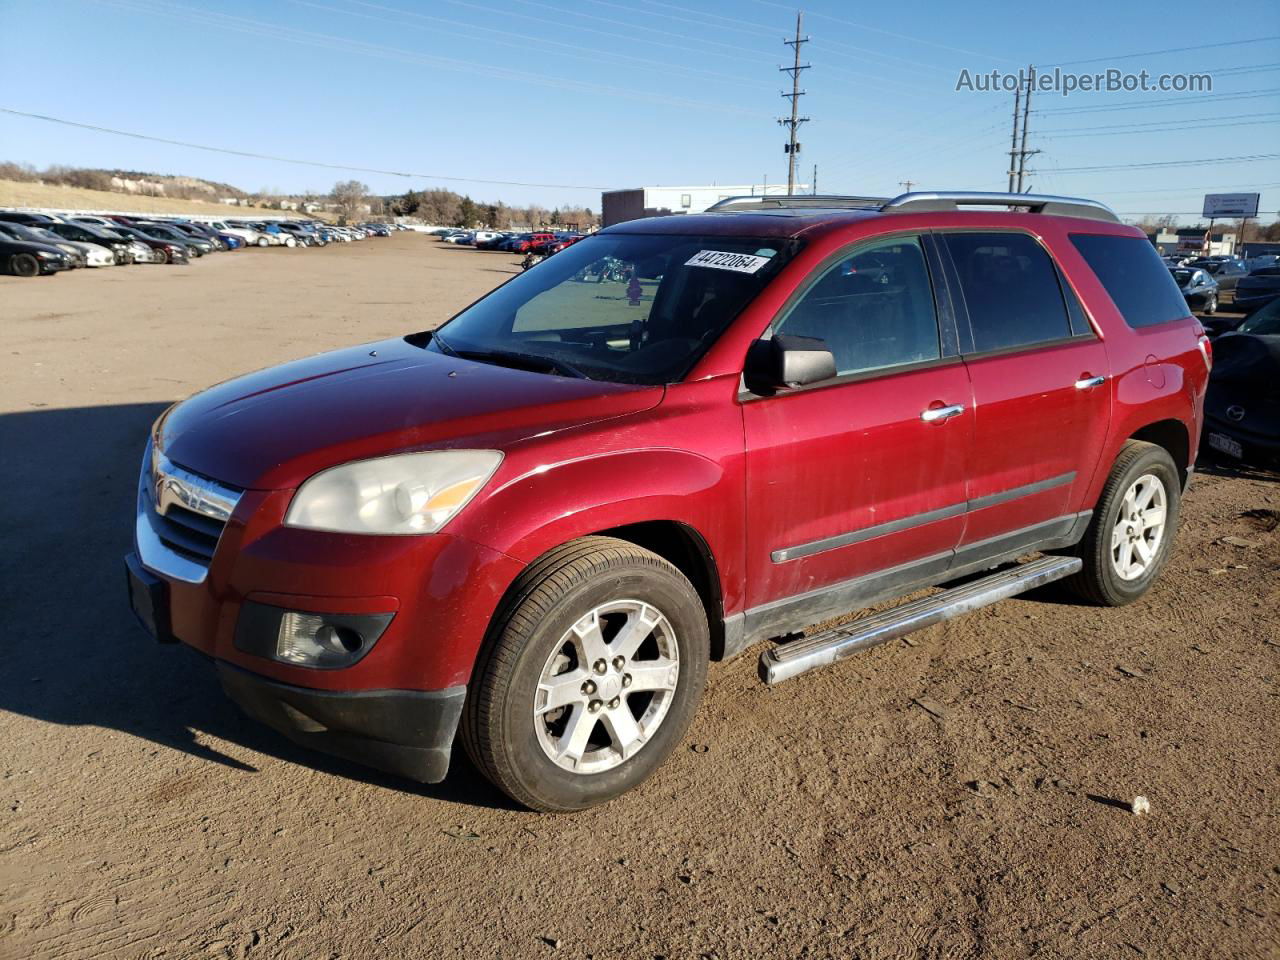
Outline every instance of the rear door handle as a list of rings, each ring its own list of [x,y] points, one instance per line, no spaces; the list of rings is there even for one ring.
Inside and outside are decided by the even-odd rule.
[[[924,422],[934,422],[947,419],[963,413],[965,407],[961,404],[957,404],[939,407],[931,407],[923,411],[920,416]]]
[[[1087,377],[1077,380],[1074,385],[1077,390],[1084,390],[1103,385],[1106,381],[1106,376],[1098,376],[1096,377]]]

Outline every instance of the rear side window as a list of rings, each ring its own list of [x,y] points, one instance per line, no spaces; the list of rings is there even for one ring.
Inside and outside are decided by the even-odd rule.
[[[1071,241],[1101,282],[1127,324],[1132,328],[1140,328],[1168,322],[1186,317],[1189,313],[1185,300],[1169,270],[1146,238],[1084,234],[1072,234]]]
[[[974,351],[979,353],[1060,340],[1070,337],[1072,332],[1055,266],[1044,249],[1030,236],[1020,233],[976,233],[964,232],[942,235],[958,275],[973,334]]]

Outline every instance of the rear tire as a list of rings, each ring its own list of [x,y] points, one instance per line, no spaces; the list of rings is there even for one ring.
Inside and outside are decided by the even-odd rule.
[[[1148,591],[1170,557],[1178,521],[1182,483],[1177,467],[1165,449],[1150,443],[1128,440],[1115,461],[1088,529],[1076,552],[1083,561],[1083,570],[1064,581],[1064,585],[1088,602],[1104,606],[1121,606],[1135,601]]]
[[[10,270],[14,275],[27,278],[39,277],[41,271],[39,260],[32,254],[16,254],[10,260]]]
[[[570,542],[544,556],[522,574],[495,615],[470,686],[461,727],[464,746],[475,765],[509,797],[535,810],[568,812],[608,801],[640,784],[670,755],[686,732],[705,684],[710,647],[706,613],[694,588],[677,568],[652,552],[618,539],[594,536]]]

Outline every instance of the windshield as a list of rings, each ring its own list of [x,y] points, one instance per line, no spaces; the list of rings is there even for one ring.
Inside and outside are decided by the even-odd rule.
[[[1243,323],[1239,329],[1241,333],[1280,335],[1280,299],[1276,299],[1258,310]]]
[[[679,380],[731,322],[793,256],[798,246],[791,240],[728,237],[632,235],[608,233],[584,239],[515,278],[449,321],[430,342],[430,349],[477,359],[548,370],[617,382],[658,385]],[[419,335],[410,341],[427,345],[429,335]]]

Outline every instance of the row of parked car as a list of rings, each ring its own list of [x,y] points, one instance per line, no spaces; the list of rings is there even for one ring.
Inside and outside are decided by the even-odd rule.
[[[1190,258],[1166,257],[1165,261],[1190,307],[1205,318],[1202,322],[1213,336],[1239,327],[1242,317],[1211,317],[1220,309],[1222,293],[1233,292],[1232,309],[1246,315],[1280,297],[1280,255],[1266,255],[1247,260],[1226,256]]]
[[[471,245],[477,249],[502,251],[521,254],[533,254],[539,256],[549,256],[582,239],[585,234],[570,232],[523,232],[453,229],[441,228],[433,231],[441,242],[460,245]]]
[[[82,267],[100,267],[144,263],[182,264],[209,254],[252,246],[314,247],[362,240],[371,236],[389,236],[392,231],[408,228],[377,222],[340,227],[319,221],[286,220],[268,221],[235,219],[215,220],[139,216],[44,213],[0,210],[0,272],[25,277],[36,277]]]

